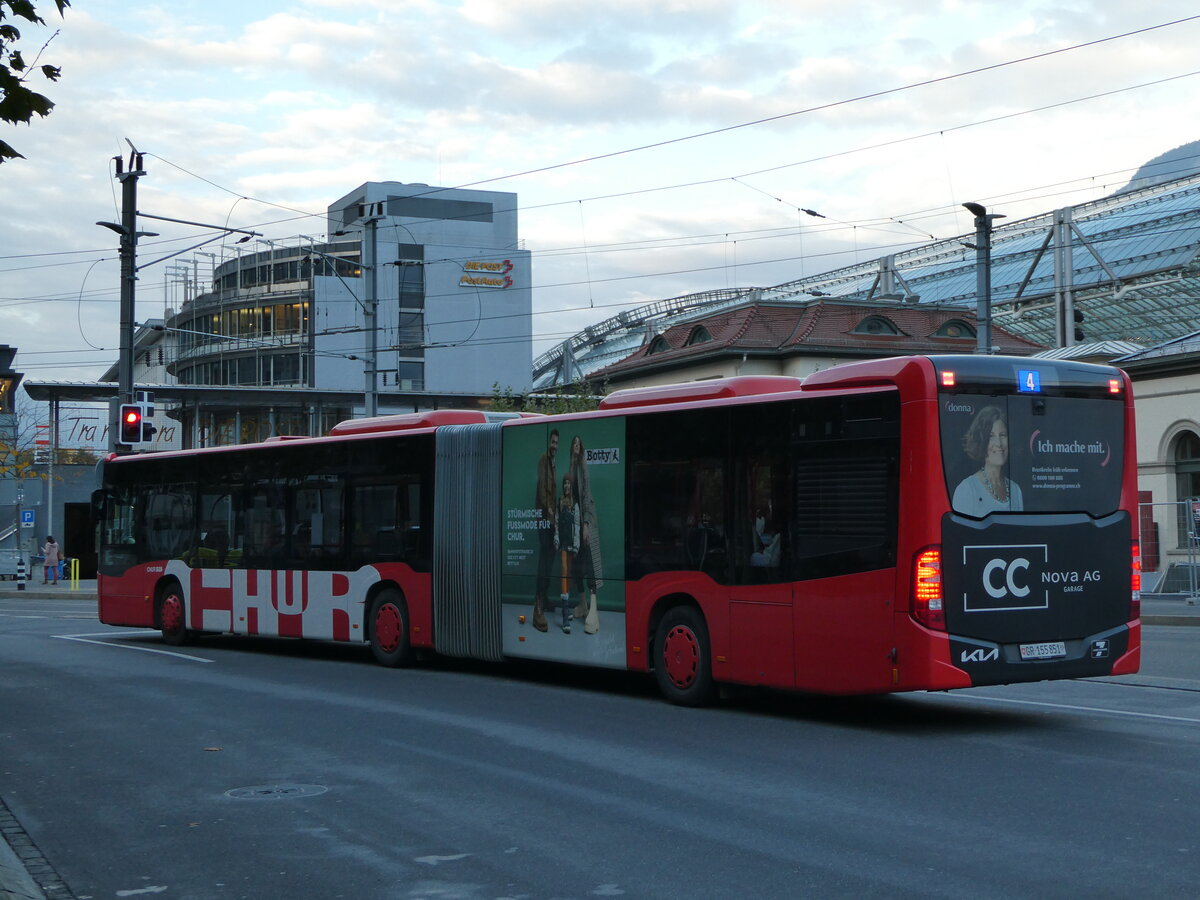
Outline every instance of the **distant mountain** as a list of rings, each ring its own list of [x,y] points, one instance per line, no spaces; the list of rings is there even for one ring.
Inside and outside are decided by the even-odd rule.
[[[1140,167],[1127,185],[1115,193],[1118,195],[1200,172],[1200,141],[1193,141],[1157,156]]]

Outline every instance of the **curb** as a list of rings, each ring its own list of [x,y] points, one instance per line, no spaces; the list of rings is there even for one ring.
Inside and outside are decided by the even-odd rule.
[[[1142,615],[1141,619],[1142,625],[1191,626],[1200,626],[1200,615]]]
[[[35,882],[8,842],[8,835],[0,832],[0,900],[45,900],[45,895]]]

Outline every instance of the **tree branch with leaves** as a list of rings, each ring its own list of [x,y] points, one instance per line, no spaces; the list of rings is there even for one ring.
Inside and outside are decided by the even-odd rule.
[[[39,63],[41,56],[57,31],[45,42],[31,63],[27,63],[21,50],[15,46],[22,36],[20,30],[11,22],[18,18],[34,25],[44,25],[45,21],[38,15],[33,0],[0,0],[0,121],[12,124],[28,124],[36,113],[39,117],[46,117],[55,105],[50,99],[27,86],[29,80],[36,72],[49,81],[57,81],[61,74],[60,67]],[[0,138],[0,164],[12,158],[25,158],[5,141]],[[61,18],[71,0],[53,0]]]
[[[498,383],[494,383],[490,409],[497,412],[534,412],[551,415],[596,410],[599,406],[600,401],[607,392],[607,385],[596,386],[585,379],[568,386],[562,386],[555,392],[520,394],[507,387],[502,389]]]

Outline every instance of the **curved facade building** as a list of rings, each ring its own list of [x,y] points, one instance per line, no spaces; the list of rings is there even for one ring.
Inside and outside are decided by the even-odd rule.
[[[214,269],[211,289],[196,296],[163,323],[172,341],[166,371],[180,385],[226,389],[206,396],[203,409],[182,408],[185,427],[198,445],[259,440],[274,435],[321,433],[332,424],[375,408],[380,413],[436,407],[457,396],[461,405],[490,394],[496,382],[525,390],[529,384],[532,339],[529,253],[519,247],[516,194],[387,182],[365,184],[328,207],[327,242],[301,237],[219,263]],[[315,397],[332,392],[346,395],[317,403]]]

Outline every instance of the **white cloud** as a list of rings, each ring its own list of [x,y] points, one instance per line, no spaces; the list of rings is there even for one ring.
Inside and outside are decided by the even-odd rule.
[[[1182,0],[1121,4],[1040,0],[913,0],[703,0],[656,3],[622,0],[584,7],[568,0],[324,0],[145,4],[134,17],[119,0],[91,0],[69,9],[48,55],[65,73],[48,91],[58,105],[51,116],[13,134],[28,160],[0,165],[0,202],[12,223],[0,259],[0,339],[31,353],[35,348],[93,362],[80,331],[100,345],[115,345],[116,265],[110,258],[113,244],[93,222],[116,216],[110,158],[127,152],[126,137],[150,154],[140,187],[143,209],[181,218],[255,228],[274,238],[322,231],[324,206],[366,179],[462,184],[594,157],[606,158],[489,184],[522,197],[521,232],[534,257],[535,298],[549,308],[583,307],[544,326],[555,330],[604,318],[621,304],[703,289],[790,278],[870,255],[905,234],[862,224],[912,215],[919,227],[942,237],[970,227],[957,210],[962,200],[999,201],[1013,218],[1097,196],[1120,175],[1165,150],[1194,138],[1194,78],[984,124],[984,120],[1192,71],[1200,23],[1185,24],[985,73],[851,103],[853,98],[1195,14]],[[674,237],[676,246],[539,255],[541,248],[622,244]],[[675,138],[827,104],[831,108],[686,142]],[[153,268],[142,287],[151,306],[168,291]],[[34,253],[88,251],[36,270]],[[711,183],[601,200],[588,198],[693,182]],[[187,227],[162,227],[168,247],[185,246]],[[802,219],[795,206],[818,208],[829,220]],[[662,142],[657,149],[608,157],[614,151]],[[1069,193],[1045,186],[1081,178]],[[83,323],[59,328],[67,308]],[[770,170],[736,183],[730,176]]]

